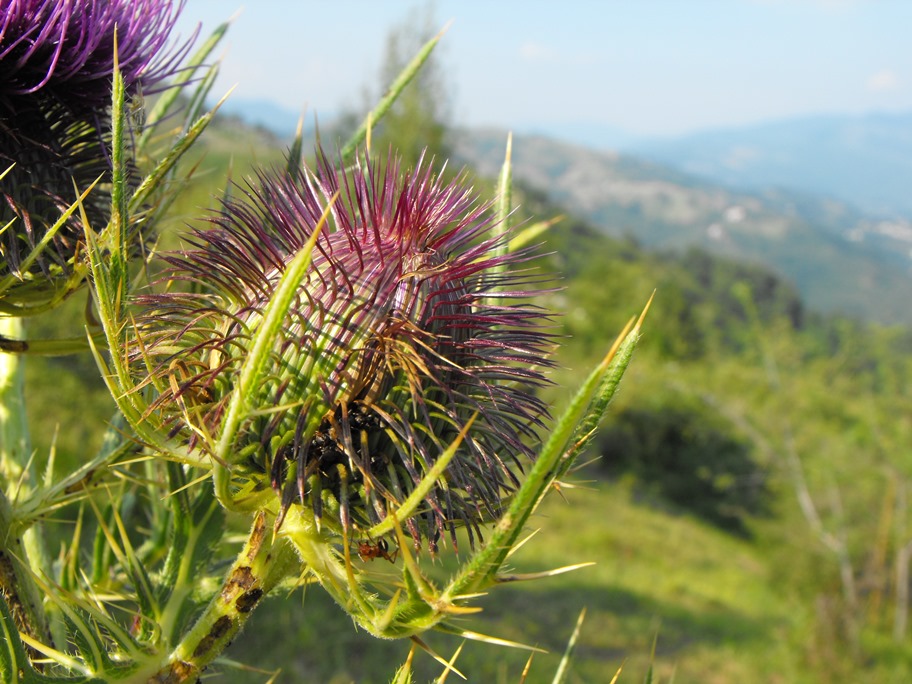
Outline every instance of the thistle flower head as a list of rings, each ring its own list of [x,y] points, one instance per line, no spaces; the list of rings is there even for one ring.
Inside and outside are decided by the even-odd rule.
[[[169,35],[183,2],[174,7],[170,0],[0,0],[0,171],[16,164],[0,183],[0,227],[16,219],[0,241],[0,276],[13,274],[26,281],[35,275],[46,277],[56,269],[66,272],[83,230],[76,217],[55,235],[52,246],[38,259],[30,273],[23,273],[20,265],[75,198],[75,188],[82,192],[110,167],[110,154],[106,147],[110,126],[111,83],[116,56],[128,97],[150,92],[165,78],[175,73],[190,44],[173,50],[166,49]],[[106,225],[109,194],[96,187],[84,205],[92,226]]]
[[[182,51],[169,54],[162,53],[183,2],[175,10],[169,0],[7,0],[1,0],[0,7],[0,67],[4,78],[0,82],[0,100],[5,105],[15,102],[15,98],[40,95],[77,114],[102,112],[110,101],[111,77],[116,56],[127,91],[133,91],[141,83],[148,88],[174,73]],[[114,41],[115,28],[117,33],[117,56]]]
[[[505,254],[504,235],[494,235],[490,212],[457,180],[448,184],[422,163],[405,173],[394,159],[385,165],[369,161],[340,172],[322,154],[316,170],[262,174],[243,199],[226,202],[209,229],[193,232],[188,250],[170,255],[168,279],[190,283],[189,291],[143,296],[136,356],[142,358],[163,391],[155,406],[192,448],[210,449],[219,439],[234,392],[243,391],[248,409],[226,455],[236,482],[268,482],[281,494],[283,512],[294,500],[310,508],[318,520],[332,507],[342,528],[366,530],[403,504],[470,420],[475,420],[456,454],[424,497],[424,505],[404,523],[417,543],[424,536],[433,548],[441,532],[465,523],[470,529],[499,511],[503,495],[516,484],[515,463],[527,456],[547,409],[531,391],[543,382],[551,341],[544,329],[549,316],[528,301],[542,287],[530,270],[517,270],[530,253]],[[261,383],[240,389],[241,378],[283,274],[317,229],[321,215],[338,192],[328,223],[318,235],[307,270],[270,345]]]

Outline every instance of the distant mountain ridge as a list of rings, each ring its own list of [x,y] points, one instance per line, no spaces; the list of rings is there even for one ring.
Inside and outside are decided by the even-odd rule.
[[[900,212],[871,212],[857,208],[863,205],[790,189],[783,183],[765,184],[758,174],[755,189],[739,188],[733,171],[722,179],[712,179],[712,149],[724,150],[722,141],[713,149],[713,137],[735,139],[737,131],[700,134],[704,143],[689,148],[680,140],[680,150],[703,150],[705,166],[692,162],[690,168],[702,173],[690,173],[676,167],[670,151],[662,162],[658,148],[653,148],[651,159],[624,153],[597,150],[539,135],[518,135],[513,142],[514,178],[547,194],[548,198],[612,236],[632,236],[643,245],[663,249],[684,249],[695,246],[723,256],[766,265],[796,285],[813,310],[844,313],[867,320],[912,324],[907,292],[912,284],[912,221]],[[868,185],[901,188],[905,178],[912,178],[912,161],[906,170],[905,148],[908,144],[912,160],[912,117],[885,116],[877,133],[870,122],[859,126],[852,139],[844,119],[834,120],[821,140],[856,140],[860,158],[887,158],[893,138],[895,173],[889,183],[872,175]],[[452,138],[455,161],[473,166],[482,176],[496,177],[503,161],[506,130],[454,130]],[[824,165],[822,155],[801,157],[799,151],[814,148],[811,121],[803,137],[787,122],[769,125],[769,148],[795,146],[794,156],[809,165],[804,176],[810,182],[847,173],[836,161]],[[269,129],[288,141],[301,115],[269,103],[240,100],[225,112]],[[321,127],[331,131],[333,118],[320,116]],[[879,141],[877,150],[862,153],[871,140]],[[910,126],[909,140],[902,138],[905,122]]]
[[[835,197],[881,217],[912,216],[912,112],[900,113],[877,113],[855,116],[819,116],[791,119],[751,126],[711,130],[673,138],[640,140],[622,144],[620,148],[630,154],[673,166],[687,172],[733,187],[759,189],[770,187],[791,189]]]
[[[767,265],[795,284],[813,309],[888,323],[912,323],[908,294],[912,281],[912,224],[904,220],[881,220],[843,202],[784,190],[760,192],[737,191],[656,163],[613,152],[601,152],[539,136],[514,136],[512,151],[514,179],[545,193],[551,200],[612,236],[631,236],[644,245],[661,249],[680,249],[695,246],[723,256]],[[495,177],[502,165],[507,132],[467,130],[454,133],[454,157],[486,176]]]
[[[257,99],[229,98],[220,110],[225,114],[237,117],[250,124],[266,128],[281,138],[290,138],[294,136],[299,123],[303,116],[304,131],[313,132],[315,112],[304,109],[298,110],[289,108],[267,99]],[[319,111],[316,116],[321,123],[333,121],[337,116],[337,112]]]
[[[912,112],[902,113],[875,113],[857,116],[825,115],[790,119],[749,126],[713,129],[669,138],[635,136],[616,127],[590,122],[523,126],[518,129],[531,136],[540,135],[599,150],[616,150],[628,155],[652,161],[729,187],[749,190],[790,189],[836,198],[882,218],[912,218]],[[292,136],[303,113],[268,100],[232,98],[224,106],[224,111],[271,130],[284,139]],[[317,114],[322,125],[330,126],[338,116],[336,111],[320,110]],[[313,127],[313,112],[307,112],[304,121],[306,130]]]

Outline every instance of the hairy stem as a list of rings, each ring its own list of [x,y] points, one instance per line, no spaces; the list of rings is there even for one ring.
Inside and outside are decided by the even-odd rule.
[[[24,374],[23,361],[14,354],[0,353],[0,473],[4,486],[4,494],[11,496],[25,474],[26,465],[29,458],[30,448],[24,397]],[[0,340],[17,342],[23,338],[23,326],[20,318],[0,317]]]
[[[168,661],[161,670],[149,678],[148,682],[175,684],[187,681],[195,681],[210,663],[221,654],[242,628],[262,598],[284,578],[297,573],[299,564],[292,548],[284,539],[276,540],[270,532],[266,514],[261,511],[256,514],[252,530],[242,550],[228,572],[220,590],[211,600],[204,613],[168,657]]]
[[[23,361],[17,355],[0,352],[0,484],[0,595],[6,602],[21,632],[50,644],[50,632],[40,593],[33,579],[29,550],[34,557],[41,547],[40,539],[35,538],[36,530],[27,531],[33,538],[27,539],[17,523],[12,501],[25,495],[35,483],[35,473],[29,467],[31,449],[24,401]],[[0,338],[15,340],[22,338],[22,323],[18,318],[0,317]],[[39,563],[41,558],[31,558]]]

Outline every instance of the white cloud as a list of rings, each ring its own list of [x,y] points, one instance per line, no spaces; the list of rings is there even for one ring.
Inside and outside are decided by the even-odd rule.
[[[554,64],[569,67],[591,66],[598,63],[599,59],[598,54],[590,52],[568,53],[562,52],[548,45],[532,41],[527,41],[520,46],[519,53],[520,58],[528,62],[543,64]]]
[[[867,89],[873,92],[881,92],[893,90],[898,86],[899,80],[895,72],[889,69],[883,69],[869,76],[867,80]]]
[[[785,6],[799,4],[807,5],[816,8],[825,12],[844,12],[862,4],[868,0],[748,0],[748,2],[758,5],[771,5]]]
[[[547,62],[556,61],[558,56],[555,50],[543,44],[534,42],[527,42],[522,44],[519,51],[521,58],[527,61],[538,62]]]
[[[817,0],[814,4],[822,9],[827,10],[841,11],[846,10],[861,4],[860,0]]]

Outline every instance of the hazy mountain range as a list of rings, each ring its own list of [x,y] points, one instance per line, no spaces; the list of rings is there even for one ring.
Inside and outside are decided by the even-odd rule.
[[[515,132],[541,135],[600,150],[612,150],[654,161],[733,188],[752,189],[784,188],[833,197],[884,218],[912,217],[912,113],[874,113],[860,116],[821,116],[789,119],[751,126],[707,130],[677,137],[655,138],[638,137],[615,127],[583,122],[577,123],[517,128]],[[302,112],[282,107],[269,100],[228,100],[224,109],[286,137],[293,134]],[[319,111],[320,123],[330,124],[338,113],[331,111]],[[312,128],[314,115],[311,111],[305,118],[305,125]]]
[[[732,189],[657,163],[618,153],[598,151],[540,136],[513,136],[513,179],[545,193],[552,201],[613,236],[630,236],[645,245],[660,249],[702,248],[717,254],[766,265],[794,283],[812,308],[887,322],[912,322],[912,311],[907,302],[912,279],[912,225],[907,220],[878,218],[837,200],[786,190],[745,191]],[[506,131],[465,130],[454,136],[454,156],[486,176],[495,177],[503,162]]]
[[[822,117],[780,122],[749,128],[712,131],[674,139],[624,142],[625,152],[598,149],[608,137],[620,141],[621,132],[594,127],[560,131],[547,135],[515,135],[513,147],[514,178],[544,193],[553,201],[612,236],[631,236],[643,244],[665,250],[698,247],[737,259],[765,264],[795,284],[812,308],[887,322],[912,323],[908,294],[912,281],[912,210],[912,152],[912,114],[857,117]],[[453,156],[487,176],[496,177],[503,160],[506,130],[459,130],[453,133]],[[227,105],[225,110],[289,138],[301,115],[266,102],[239,101]],[[593,140],[586,145],[561,141],[575,136]],[[329,128],[332,118],[321,114],[319,122]]]
[[[668,165],[691,174],[734,188],[749,189],[783,188],[834,197],[852,204],[867,212],[885,217],[912,216],[912,113],[873,113],[860,116],[819,116],[789,119],[750,126],[712,129],[674,137],[638,137],[615,127],[589,123],[540,126],[517,132],[546,136],[594,149],[619,152]]]
[[[671,165],[691,173],[735,187],[748,188],[781,187],[837,197],[869,212],[883,216],[912,215],[912,113],[887,114],[882,113],[860,116],[824,116],[785,120],[756,126],[708,131],[671,139],[633,141],[621,147],[626,152]]]

